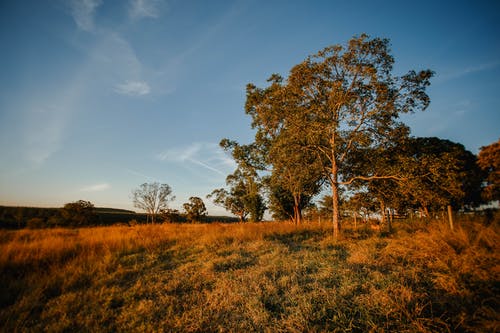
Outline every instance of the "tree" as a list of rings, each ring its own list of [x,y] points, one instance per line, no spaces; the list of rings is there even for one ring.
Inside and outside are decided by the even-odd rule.
[[[389,49],[388,39],[372,38],[364,34],[350,40],[346,46],[337,45],[328,47],[292,68],[286,82],[276,74],[270,78],[271,86],[266,89],[260,89],[251,84],[247,86],[247,99],[256,97],[256,103],[251,103],[245,111],[253,117],[253,124],[269,135],[279,130],[289,137],[295,133],[300,133],[302,138],[291,138],[300,148],[310,150],[322,164],[322,171],[330,186],[332,194],[332,217],[334,237],[338,239],[340,230],[339,188],[342,184],[347,185],[357,180],[365,180],[393,178],[391,174],[359,174],[346,177],[347,160],[357,153],[360,148],[373,148],[385,142],[390,133],[400,124],[396,121],[400,114],[426,108],[430,101],[425,91],[433,74],[430,70],[417,72],[411,71],[400,78],[391,74],[394,61]]]
[[[404,146],[400,146],[400,154],[404,155],[401,165],[407,175],[404,182],[400,193],[421,206],[428,216],[429,209],[438,209],[450,204],[456,208],[467,206],[474,206],[480,204],[480,188],[482,177],[476,162],[476,157],[471,152],[467,151],[463,145],[447,140],[434,137],[428,138],[409,138]]]
[[[148,222],[150,217],[153,224],[155,221],[155,217],[163,210],[168,209],[168,204],[176,198],[173,196],[171,187],[167,184],[161,184],[157,182],[152,183],[144,183],[138,188],[132,191],[134,206],[146,212],[148,216]]]
[[[217,189],[207,196],[207,198],[212,199],[215,204],[224,208],[233,214],[239,217],[240,222],[244,222],[249,214],[251,221],[261,221],[266,207],[259,192],[259,188],[260,186],[255,179],[255,176],[246,174],[239,169],[236,169],[234,173],[229,175],[226,179],[226,183],[229,187],[229,191],[223,188]]]
[[[312,197],[320,191],[323,182],[322,165],[315,153],[307,148],[307,138],[301,131],[285,126],[285,122],[275,117],[282,113],[284,108],[295,108],[295,112],[308,113],[307,109],[303,105],[287,103],[291,99],[287,90],[282,87],[283,79],[278,75],[273,75],[268,81],[272,83],[268,88],[258,89],[252,85],[247,86],[247,99],[245,107],[246,112],[253,117],[252,127],[257,129],[254,144],[258,150],[261,163],[270,174],[267,180],[270,206],[276,216],[281,219],[288,218],[297,224],[301,224],[302,210],[310,204]],[[256,114],[256,109],[267,111]]]
[[[269,177],[267,177],[265,182],[268,194],[268,201],[269,209],[271,210],[273,219],[278,220],[290,220],[297,224],[301,224],[302,215],[302,211],[310,205],[312,196],[301,193],[291,192],[283,182],[276,182],[273,176],[277,176],[275,172]]]
[[[86,226],[95,223],[96,217],[94,205],[88,201],[81,200],[74,202],[65,204],[61,211],[61,215],[64,220],[65,224],[72,226]]]
[[[212,198],[215,204],[223,207],[227,210],[239,217],[241,222],[245,221],[246,217],[249,216],[250,221],[261,221],[263,217],[266,207],[261,193],[262,183],[258,171],[263,169],[262,160],[262,150],[255,144],[241,145],[234,141],[227,139],[221,139],[220,146],[225,150],[230,152],[237,165],[237,169],[231,174],[226,177],[226,184],[229,188],[229,191],[222,189],[217,189],[207,196],[207,198]]]
[[[207,215],[207,211],[204,203],[202,199],[198,197],[190,197],[188,202],[183,204],[184,210],[185,210],[188,221],[193,222],[197,222],[201,221],[203,217]]]
[[[224,208],[231,213],[239,217],[240,222],[245,222],[248,212],[245,208],[242,198],[242,191],[237,188],[233,188],[229,191],[223,188],[212,190],[212,192],[206,197],[213,200],[214,204]]]
[[[160,215],[162,220],[165,222],[183,222],[184,218],[179,210],[175,209],[168,208],[160,211]]]
[[[485,174],[485,186],[483,190],[483,195],[484,199],[489,201],[500,200],[500,138],[498,141],[487,146],[481,147],[478,157],[478,161],[477,162],[479,166]]]

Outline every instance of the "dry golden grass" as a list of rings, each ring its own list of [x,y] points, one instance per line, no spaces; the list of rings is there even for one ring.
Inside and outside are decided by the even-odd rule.
[[[0,330],[8,332],[23,331],[134,331],[168,332],[175,331],[351,331],[446,332],[451,331],[492,332],[499,331],[499,307],[498,288],[500,280],[499,252],[500,237],[498,223],[486,227],[476,221],[458,223],[457,231],[451,233],[444,224],[434,222],[427,226],[399,222],[390,236],[363,227],[344,230],[345,239],[335,242],[331,237],[330,225],[313,223],[297,227],[288,223],[181,225],[171,224],[103,227],[99,228],[0,231]]]

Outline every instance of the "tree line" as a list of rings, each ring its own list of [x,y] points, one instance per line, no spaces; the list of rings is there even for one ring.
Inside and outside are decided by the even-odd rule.
[[[270,209],[274,219],[290,219],[300,224],[304,209],[314,206],[313,199],[326,191],[331,192],[320,201],[325,205],[329,205],[334,237],[339,237],[342,216],[356,216],[361,209],[372,210],[378,205],[383,222],[388,212],[406,213],[418,210],[424,217],[448,207],[448,211],[473,208],[486,200],[498,200],[498,179],[499,141],[482,149],[479,157],[466,150],[463,145],[445,139],[411,137],[409,128],[399,120],[400,115],[426,109],[431,101],[426,91],[434,74],[431,70],[411,71],[401,76],[393,74],[394,59],[391,54],[388,39],[372,38],[365,34],[353,38],[345,45],[330,46],[311,56],[292,68],[287,78],[273,73],[268,80],[268,86],[261,88],[248,83],[245,111],[252,119],[252,127],[255,131],[254,141],[245,145],[225,138],[220,143],[221,147],[230,153],[237,163],[237,169],[226,178],[226,188],[215,189],[208,197],[243,220],[259,221],[266,209]]]

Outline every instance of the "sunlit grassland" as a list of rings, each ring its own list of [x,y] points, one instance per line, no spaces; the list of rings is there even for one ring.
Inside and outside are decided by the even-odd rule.
[[[494,332],[499,330],[500,237],[498,222],[487,226],[474,221],[460,221],[455,232],[448,231],[446,224],[434,221],[428,225],[402,221],[397,223],[393,235],[382,235],[362,226],[357,228],[347,226],[340,241],[333,241],[330,224],[309,223],[298,227],[288,223],[178,225],[174,224],[101,227],[94,228],[0,231],[0,329],[4,331],[160,331],[392,331],[472,331]]]

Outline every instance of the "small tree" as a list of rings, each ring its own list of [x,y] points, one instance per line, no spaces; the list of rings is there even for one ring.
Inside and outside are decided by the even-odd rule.
[[[198,197],[190,197],[188,202],[183,204],[184,210],[185,210],[188,221],[193,222],[199,222],[207,215],[207,211],[204,203],[202,199]]]
[[[132,191],[134,206],[146,212],[148,216],[147,220],[149,223],[149,219],[151,216],[151,222],[155,223],[155,217],[163,210],[167,210],[169,202],[173,201],[176,197],[172,195],[172,188],[167,184],[161,184],[157,182],[153,183],[143,183],[139,188]]]
[[[215,190],[206,197],[212,199],[215,204],[224,208],[234,214],[238,216],[241,222],[245,221],[246,217],[249,216],[251,221],[261,221],[266,209],[261,193],[262,183],[261,179],[257,171],[263,169],[260,155],[262,152],[255,144],[247,145],[239,145],[237,142],[226,139],[222,139],[220,145],[223,149],[231,153],[238,166],[234,172],[226,177],[226,184],[230,190],[223,189],[223,188]]]
[[[175,209],[168,208],[166,209],[161,211],[160,213],[161,217],[164,222],[184,222],[184,218],[179,210]]]
[[[61,211],[61,215],[66,225],[75,226],[86,226],[91,224],[95,221],[97,217],[95,213],[94,205],[88,201],[80,200],[75,202],[65,204]]]
[[[239,218],[240,222],[244,222],[249,212],[247,211],[242,199],[243,195],[242,186],[238,186],[236,187],[232,187],[229,192],[223,188],[213,190],[207,197],[208,199],[212,199],[213,203],[218,206],[222,207]]]

